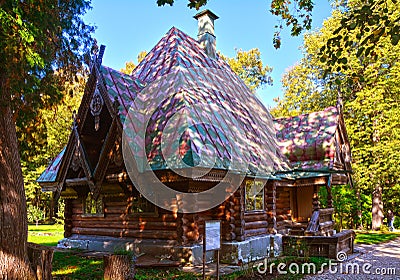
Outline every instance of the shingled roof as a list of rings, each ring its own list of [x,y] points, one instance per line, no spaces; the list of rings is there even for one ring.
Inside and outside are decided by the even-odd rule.
[[[274,119],[274,122],[277,136],[282,153],[286,155],[290,162],[293,170],[304,171],[328,171],[337,170],[338,152],[342,143],[337,143],[339,138],[337,135],[339,128],[340,130],[339,119],[340,115],[336,107],[329,107],[322,111],[291,117]]]
[[[128,136],[132,136],[130,142],[136,147],[145,146],[146,155],[142,154],[143,162],[147,159],[148,165],[144,165],[138,170],[147,171],[149,166],[152,170],[175,169],[193,166],[228,170],[233,167],[232,162],[238,161],[247,166],[246,170],[234,170],[242,173],[267,177],[273,172],[281,170],[288,170],[289,166],[285,156],[281,153],[276,140],[272,116],[238,76],[232,71],[227,63],[217,56],[216,59],[209,58],[197,41],[176,28],[171,28],[134,70],[130,76],[99,64],[99,72],[109,99],[106,103],[118,102],[117,112]],[[167,150],[162,151],[161,139],[167,135],[179,138]],[[50,165],[38,181],[48,180],[50,169],[52,173],[51,179],[55,180],[57,172]],[[146,125],[146,138],[136,133]],[[143,116],[152,113],[147,123],[143,123]],[[180,116],[171,127],[171,118],[175,115]],[[171,156],[167,163],[165,159],[165,152]],[[208,150],[210,146],[214,149],[214,154]]]
[[[60,153],[54,158],[46,169],[40,176],[37,180],[37,182],[42,183],[51,182],[55,182],[57,178],[57,177],[60,167],[66,148],[64,147]]]
[[[145,83],[146,87],[138,93],[135,109],[131,120],[133,131],[138,132],[142,117],[139,112],[147,111],[151,102],[153,115],[149,121],[146,133],[154,136],[144,140],[137,138],[132,142],[140,146],[145,142],[148,162],[152,169],[183,168],[187,165],[209,168],[228,169],[227,164],[240,161],[248,166],[249,170],[235,170],[264,176],[274,171],[288,168],[285,157],[281,154],[277,145],[271,116],[264,106],[230,68],[228,64],[220,58],[212,59],[208,57],[197,41],[176,28],[172,28],[149,53],[131,74]],[[161,139],[166,135],[173,138],[183,134],[182,139],[175,142],[171,149],[170,153],[179,150],[179,154],[166,163],[163,159],[167,151],[161,152]],[[175,129],[171,133],[166,126],[174,114],[179,114],[180,118],[175,121]],[[216,154],[203,153],[205,145],[211,145],[215,150]]]

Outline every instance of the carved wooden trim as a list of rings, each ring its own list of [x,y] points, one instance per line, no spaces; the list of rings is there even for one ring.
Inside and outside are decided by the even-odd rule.
[[[103,180],[112,154],[112,150],[115,144],[116,135],[115,122],[116,124],[115,117],[114,118],[107,134],[103,145],[101,151],[97,165],[95,168],[93,176],[97,184],[101,184]]]

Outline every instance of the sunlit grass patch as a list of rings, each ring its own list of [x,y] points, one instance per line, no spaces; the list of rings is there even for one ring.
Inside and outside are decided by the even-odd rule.
[[[31,242],[47,246],[56,246],[59,240],[61,240],[64,236],[63,230],[63,226],[61,225],[28,225],[28,241]]]
[[[28,225],[28,231],[33,232],[63,232],[64,230],[64,226],[59,224],[47,225],[41,225],[41,224],[37,226],[35,225]]]
[[[373,244],[377,244],[390,241],[398,237],[400,237],[400,232],[381,232],[373,231],[369,232],[363,231],[358,231],[360,232],[356,232],[356,234],[355,243],[360,244],[367,244],[369,245]]]
[[[97,259],[89,258],[78,256],[71,252],[54,252],[53,261],[53,272],[52,274],[54,279],[103,279],[103,259]]]

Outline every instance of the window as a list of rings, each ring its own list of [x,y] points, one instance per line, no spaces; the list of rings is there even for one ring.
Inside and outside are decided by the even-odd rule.
[[[99,196],[97,200],[95,200],[90,192],[89,192],[85,200],[84,201],[84,210],[83,208],[84,215],[92,216],[99,215],[104,215],[103,208],[103,200],[102,196]]]
[[[256,181],[251,180],[247,181],[246,180],[245,191],[245,205],[246,211],[257,211],[264,210],[264,182],[260,181]]]
[[[139,193],[137,194],[131,198],[131,203],[130,212],[133,214],[157,214],[155,205],[150,202],[144,197],[143,198],[142,194]]]

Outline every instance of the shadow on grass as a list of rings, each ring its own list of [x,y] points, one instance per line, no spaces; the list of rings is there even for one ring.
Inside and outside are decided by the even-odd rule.
[[[87,258],[78,256],[71,252],[54,252],[53,259],[53,279],[103,279],[103,260],[99,259]]]

